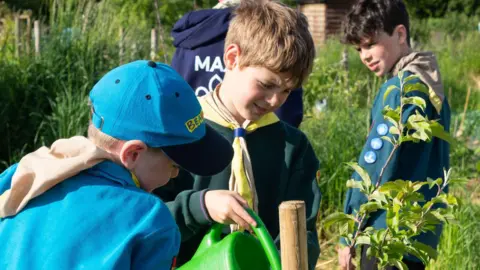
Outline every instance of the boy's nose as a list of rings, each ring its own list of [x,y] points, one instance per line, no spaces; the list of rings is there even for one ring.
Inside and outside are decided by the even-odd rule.
[[[282,97],[280,93],[273,93],[269,95],[266,100],[270,107],[275,107],[280,106],[283,101],[282,102]]]

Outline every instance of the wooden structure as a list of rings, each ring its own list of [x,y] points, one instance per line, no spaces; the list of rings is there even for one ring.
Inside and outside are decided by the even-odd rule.
[[[280,230],[281,258],[282,270],[308,270],[307,240],[306,223],[306,209],[304,201],[285,201],[280,204],[279,208]]]
[[[315,42],[317,46],[324,44],[328,37],[338,34],[341,30],[342,22],[344,17],[356,0],[298,0],[299,9],[308,19],[310,30]]]

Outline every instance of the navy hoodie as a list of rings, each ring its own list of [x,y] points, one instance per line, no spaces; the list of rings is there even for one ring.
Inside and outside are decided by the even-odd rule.
[[[224,43],[228,28],[232,9],[206,9],[187,13],[175,24],[172,33],[176,50],[172,60],[172,66],[190,85],[194,89],[197,96],[202,96],[209,92],[214,90],[218,83],[222,82],[225,70],[223,61]],[[288,123],[293,126],[298,127],[303,119],[303,106],[302,97],[303,91],[301,88],[292,91],[287,100],[276,112],[280,119]]]

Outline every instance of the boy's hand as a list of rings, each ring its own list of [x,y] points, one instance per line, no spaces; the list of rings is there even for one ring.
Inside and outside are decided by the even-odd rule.
[[[205,206],[211,218],[215,221],[222,224],[237,224],[241,227],[245,229],[250,230],[250,225],[256,227],[256,222],[248,213],[244,208],[248,207],[247,202],[236,192],[224,190],[214,190],[205,192]]]
[[[355,258],[355,253],[354,249],[353,252],[350,247],[341,247],[337,249],[340,268],[343,270],[355,270],[355,266],[353,264],[353,258]]]

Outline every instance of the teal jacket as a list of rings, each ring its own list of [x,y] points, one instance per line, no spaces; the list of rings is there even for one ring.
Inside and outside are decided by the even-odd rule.
[[[316,227],[316,223],[321,196],[316,177],[319,166],[318,160],[306,136],[299,130],[281,121],[258,129],[245,137],[251,160],[259,204],[259,215],[278,247],[280,249],[279,222],[279,212],[278,207],[281,202],[291,200],[305,200],[307,223],[307,242],[309,269],[314,269],[320,252]],[[198,247],[201,240],[212,223],[204,204],[203,196],[207,190],[223,189],[227,191],[231,170],[229,165],[219,174],[209,177],[203,177],[182,171],[179,176],[167,185],[154,191],[158,195],[166,202],[180,229],[182,237],[182,242],[178,259],[179,264],[189,260]],[[207,120],[207,123],[232,143],[234,138],[232,130]],[[213,155],[216,149],[211,149]]]
[[[383,118],[382,110],[387,104],[392,108],[397,108],[400,104],[400,91],[391,91],[384,103],[383,97],[388,87],[392,85],[400,87],[399,76],[394,76],[382,85],[375,99],[371,112],[371,127],[365,144],[358,160],[359,165],[366,170],[375,184],[379,181],[383,184],[389,181],[399,180],[426,181],[427,177],[434,179],[444,176],[443,169],[449,170],[449,145],[446,141],[436,138],[428,143],[424,142],[416,143],[410,142],[402,143],[400,147],[394,154],[389,164],[385,169],[382,179],[378,179],[382,168],[385,164],[393,148],[392,144],[380,139],[386,124],[387,130],[392,125]],[[407,96],[418,96],[424,99],[427,104],[424,114],[418,107],[410,105],[403,108],[402,121],[406,122],[409,116],[417,111],[431,119],[438,119],[448,132],[450,124],[450,110],[447,100],[443,101],[441,112],[437,112],[426,94],[418,91],[414,91],[407,94]],[[358,189],[348,189],[344,206],[344,212],[348,214],[354,214],[367,199]],[[381,210],[374,213],[364,225],[376,228],[386,228],[386,212]],[[437,226],[435,234],[429,232],[419,236],[417,240],[436,248],[441,231],[441,226]],[[437,194],[436,188],[430,189],[425,185],[420,191],[427,201]],[[424,83],[418,79],[407,82],[407,84]],[[352,177],[356,180],[362,180],[355,172]],[[408,255],[407,259],[416,260]],[[405,72],[405,77],[412,73]],[[379,149],[379,141],[383,144]],[[340,239],[344,244],[346,240]]]
[[[23,210],[15,216],[0,219],[0,241],[2,248],[0,255],[0,269],[5,270],[66,269],[153,269],[170,270],[180,245],[180,234],[178,228],[164,203],[156,197],[136,187],[128,170],[110,161],[105,161],[77,175],[58,184],[43,194],[31,200]],[[16,170],[17,164],[9,168],[0,175],[0,194],[10,188],[12,176]]]

